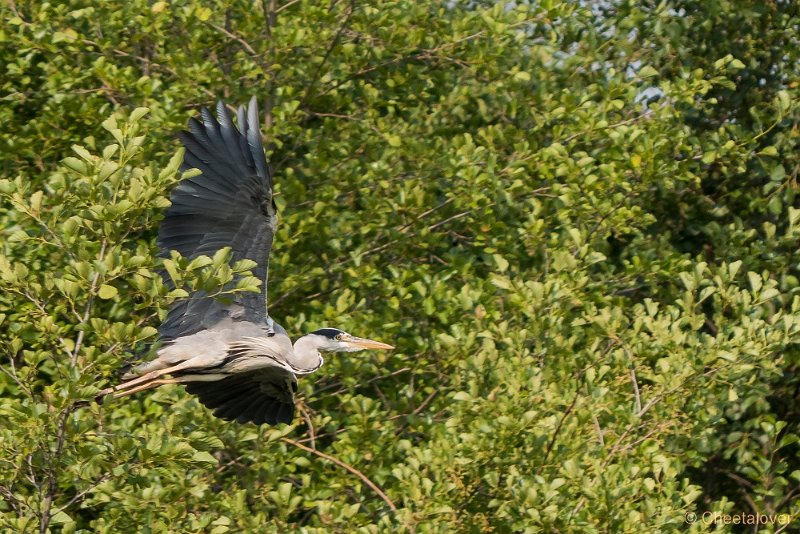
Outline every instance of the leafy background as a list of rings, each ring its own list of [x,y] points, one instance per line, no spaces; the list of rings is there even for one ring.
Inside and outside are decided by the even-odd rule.
[[[0,5],[0,196],[0,233],[0,526],[22,532],[321,532],[752,531],[755,527],[685,520],[687,514],[778,514],[763,531],[789,531],[800,522],[799,403],[800,330],[798,173],[800,13],[791,1],[542,2],[172,1],[8,1]],[[322,371],[301,381],[302,413],[291,426],[257,427],[219,421],[178,386],[99,406],[78,403],[116,380],[119,365],[147,353],[172,298],[161,279],[154,234],[181,159],[175,135],[202,104],[244,102],[257,95],[283,216],[270,271],[271,312],[294,336],[326,324],[394,343],[394,353],[329,357]],[[212,264],[168,263],[186,287],[223,282],[233,273],[222,257]]]

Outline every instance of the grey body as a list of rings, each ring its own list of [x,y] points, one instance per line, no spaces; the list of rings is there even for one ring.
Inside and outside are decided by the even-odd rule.
[[[313,372],[324,363],[320,351],[347,351],[394,348],[383,343],[354,337],[337,329],[324,328],[301,337],[293,344],[285,330],[270,318],[267,308],[267,284],[269,256],[278,221],[277,211],[273,198],[273,184],[262,146],[256,101],[254,97],[246,110],[240,106],[237,115],[238,129],[233,123],[224,105],[218,102],[216,118],[205,108],[201,110],[202,121],[190,118],[189,131],[179,134],[186,151],[182,170],[198,169],[201,174],[181,181],[171,194],[171,202],[159,229],[158,243],[166,257],[173,250],[190,259],[203,255],[210,256],[226,246],[231,248],[232,260],[251,259],[257,263],[252,273],[263,281],[260,293],[236,293],[231,302],[224,302],[199,291],[173,304],[158,332],[163,343],[154,360],[140,365],[124,376],[122,385],[102,391],[120,397],[164,384],[182,383],[219,417],[240,422],[268,423],[291,422],[294,415],[294,397],[297,376]],[[236,278],[224,290],[236,287]]]

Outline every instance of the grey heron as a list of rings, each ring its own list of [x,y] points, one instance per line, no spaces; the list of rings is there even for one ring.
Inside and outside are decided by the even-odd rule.
[[[189,130],[178,135],[186,149],[182,170],[197,169],[201,173],[180,181],[171,194],[171,203],[159,228],[158,245],[166,256],[174,249],[187,258],[210,255],[225,247],[230,247],[233,260],[249,259],[256,262],[252,273],[263,281],[260,292],[236,293],[228,304],[200,290],[173,304],[158,331],[162,345],[155,359],[137,366],[123,376],[121,384],[101,391],[100,396],[111,394],[118,398],[165,384],[182,384],[218,417],[243,423],[290,423],[294,416],[294,394],[297,389],[297,377],[314,372],[323,365],[322,352],[351,352],[369,349],[393,349],[392,345],[351,335],[337,328],[323,328],[300,337],[293,344],[285,329],[268,316],[267,287],[269,255],[278,223],[278,213],[273,197],[273,180],[266,160],[259,128],[257,102],[254,96],[246,110],[242,105],[237,112],[237,129],[223,102],[218,102],[215,115],[202,107],[200,120],[189,119]]]

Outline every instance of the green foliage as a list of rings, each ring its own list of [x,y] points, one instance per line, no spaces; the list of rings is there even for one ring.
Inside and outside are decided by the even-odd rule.
[[[327,531],[672,532],[713,530],[712,514],[776,515],[765,531],[789,530],[800,521],[800,350],[798,160],[800,16],[791,2],[604,2],[602,6],[555,0],[512,7],[492,3],[220,2],[9,2],[0,7],[0,89],[0,229],[0,525],[4,530],[54,532],[236,532]],[[222,97],[235,104],[259,97],[282,218],[271,261],[270,312],[293,336],[327,324],[398,345],[395,353],[329,357],[323,370],[300,382],[301,414],[291,426],[264,428],[220,421],[177,386],[102,405],[85,401],[116,380],[119,365],[149,353],[169,302],[199,288],[225,295],[260,289],[248,260],[231,265],[229,250],[208,258],[158,257],[154,233],[183,156],[173,135],[199,107]]]

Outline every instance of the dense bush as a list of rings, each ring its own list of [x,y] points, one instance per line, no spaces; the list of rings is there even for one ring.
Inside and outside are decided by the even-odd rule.
[[[4,2],[0,32],[0,196],[0,525],[7,531],[161,532],[406,531],[684,532],[693,513],[697,532],[715,528],[705,513],[778,515],[766,531],[790,530],[800,522],[800,352],[799,211],[796,200],[800,133],[800,16],[795,2],[572,2],[552,0],[535,3],[295,1],[64,2]],[[218,420],[177,386],[102,405],[77,403],[116,381],[120,364],[146,354],[173,297],[158,274],[166,265],[190,287],[231,276],[223,256],[208,266],[158,258],[154,234],[181,159],[175,134],[198,109],[220,97],[235,104],[258,96],[282,217],[271,264],[270,312],[293,336],[327,324],[397,344],[395,353],[329,357],[323,370],[300,381],[301,414],[292,426],[257,427]]]

